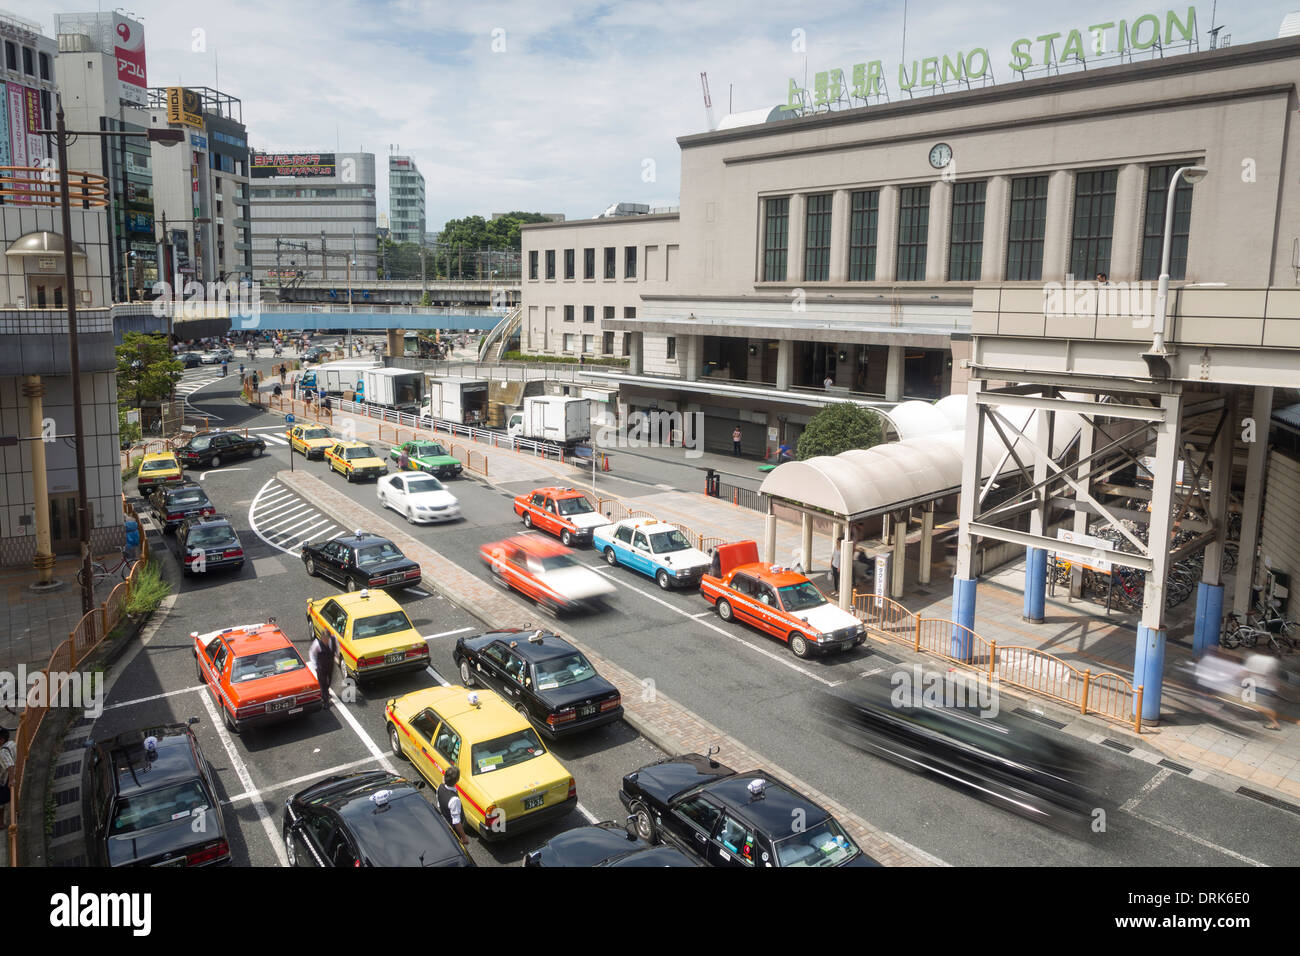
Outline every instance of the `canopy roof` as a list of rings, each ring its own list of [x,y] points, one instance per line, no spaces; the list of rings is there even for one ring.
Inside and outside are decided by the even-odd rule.
[[[900,440],[865,449],[782,464],[769,473],[759,489],[763,494],[851,519],[877,514],[946,496],[960,490],[965,450],[966,395],[951,395],[933,404],[917,401],[905,402],[884,413],[900,436]],[[980,474],[981,480],[995,473],[1002,475],[1018,470],[997,432],[986,421]],[[1000,415],[1025,434],[1024,440],[1003,426],[1021,461],[1028,466],[1032,460],[1030,445],[1034,434],[1031,421],[1036,413],[1028,408],[1003,407],[998,410]],[[1082,428],[1082,420],[1074,413],[1056,412],[1052,455],[1059,456]]]

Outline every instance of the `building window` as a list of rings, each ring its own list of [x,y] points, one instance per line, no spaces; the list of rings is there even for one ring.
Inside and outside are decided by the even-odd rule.
[[[636,319],[636,307],[624,307],[624,318],[629,319]]]
[[[574,335],[567,333],[563,335],[563,351],[568,352],[573,351],[573,345]]]
[[[1079,281],[1090,279],[1100,273],[1109,273],[1117,176],[1117,169],[1079,172],[1076,178],[1072,243],[1069,270]]]
[[[529,280],[538,280],[538,252],[535,250],[530,250],[529,255]]]
[[[22,50],[23,72],[28,75],[35,75],[34,51],[30,48],[24,46]]]
[[[629,356],[632,348],[632,332],[624,332],[622,339],[622,354],[625,356]]]
[[[556,273],[555,250],[546,250],[546,279],[553,280],[556,278]]]
[[[666,338],[666,358],[669,360],[676,360],[676,337],[670,336]]]
[[[805,223],[805,256],[804,281],[827,281],[829,277],[832,207],[833,194],[820,194],[807,197]]]
[[[602,354],[608,356],[613,355],[614,351],[614,339],[615,333],[611,331],[603,332],[602,350]]]
[[[1141,280],[1155,280],[1159,278],[1162,261],[1166,207],[1169,183],[1177,169],[1192,163],[1187,162],[1170,165],[1149,167],[1146,199],[1141,271]],[[1169,278],[1176,280],[1185,280],[1193,187],[1182,178],[1175,191]]]
[[[603,318],[607,320],[614,319],[615,317],[615,307],[609,306],[605,306],[603,309]]]
[[[855,191],[851,196],[851,218],[848,279],[853,282],[874,281],[876,277],[877,238],[879,206],[879,190]]]
[[[595,279],[595,248],[586,248],[584,251],[584,279]]]
[[[582,337],[582,353],[590,353],[593,349],[593,336],[590,334],[584,334]]]
[[[1049,176],[1041,175],[1013,179],[1011,185],[1011,197],[1007,257],[1007,281],[1040,281],[1042,277],[1042,265]]]
[[[595,306],[588,305],[584,306],[583,319],[584,323],[593,323],[595,320]]]
[[[604,247],[604,278],[607,280],[612,280],[617,278],[616,269],[616,247]]]
[[[625,248],[625,279],[635,279],[637,276],[637,246],[629,246]]]
[[[40,79],[44,81],[51,81],[51,63],[49,54],[42,52],[38,54],[39,60],[39,65]]]
[[[571,305],[564,305],[564,314],[563,321],[568,322],[573,322],[575,319],[575,306]]]
[[[5,63],[8,70],[16,72],[18,69],[18,61],[17,48],[16,44],[10,41],[5,41]]]
[[[571,280],[575,278],[575,249],[566,249],[564,252],[564,279]]]
[[[956,182],[952,195],[952,217],[950,241],[948,279],[952,281],[980,281],[982,266],[982,245],[987,181]]]
[[[930,185],[901,188],[900,193],[896,281],[924,281],[926,273],[928,218],[930,195]]]
[[[765,224],[763,281],[782,282],[786,280],[789,197],[765,199]]]

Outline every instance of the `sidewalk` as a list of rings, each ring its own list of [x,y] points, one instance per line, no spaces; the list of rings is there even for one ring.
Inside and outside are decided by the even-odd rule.
[[[0,670],[13,672],[22,664],[29,672],[44,669],[56,648],[66,640],[83,615],[81,607],[81,591],[76,579],[81,562],[79,557],[64,557],[56,560],[53,577],[64,586],[54,591],[38,594],[28,587],[39,579],[37,572],[29,567],[0,570],[0,592],[4,597],[4,607],[0,614]],[[120,581],[116,578],[100,580],[95,589],[95,601],[101,604]],[[15,723],[17,718],[0,711],[0,723]],[[115,555],[96,556],[96,560],[116,561]]]

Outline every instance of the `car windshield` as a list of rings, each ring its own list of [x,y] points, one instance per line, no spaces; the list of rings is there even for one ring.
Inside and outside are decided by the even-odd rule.
[[[541,661],[536,663],[538,690],[546,690],[578,683],[588,680],[596,675],[595,669],[580,652],[576,652],[566,655]]]
[[[595,510],[585,497],[581,496],[580,497],[559,499],[557,503],[560,514],[565,516],[590,513]]]
[[[177,467],[175,462],[170,459],[158,459],[160,460],[144,461],[141,467],[141,471],[156,471],[174,469]]]
[[[209,807],[209,802],[199,781],[193,780],[149,792],[119,799],[115,807],[110,833],[116,835],[140,831],[185,818]]]
[[[471,765],[473,774],[481,774],[518,765],[536,757],[543,756],[546,752],[534,730],[527,728],[483,743],[473,744],[471,752]]]
[[[390,542],[385,542],[381,544],[359,548],[357,554],[357,566],[364,567],[403,558],[402,552]]]
[[[293,646],[289,646],[236,658],[233,667],[231,681],[235,683],[277,675],[297,670],[305,666]]]
[[[343,457],[348,460],[376,457],[372,449],[367,445],[358,447],[349,448],[343,449]]]
[[[208,548],[238,545],[238,539],[232,528],[228,525],[217,525],[215,526],[198,526],[192,528],[186,538],[187,546],[198,548]]]
[[[804,610],[820,606],[826,603],[826,599],[811,582],[804,582],[779,588],[779,596],[784,609],[791,612]]]
[[[690,543],[679,530],[675,529],[669,532],[661,532],[649,534],[652,551],[657,554],[671,553],[690,549]]]
[[[191,440],[189,444],[190,450],[197,451],[202,451],[207,449],[210,444],[210,438],[205,436],[206,437],[197,437]]]
[[[417,479],[407,479],[407,491],[411,494],[420,494],[441,491],[445,489],[442,483],[436,478],[429,476],[429,477]]]
[[[168,496],[167,500],[172,507],[187,507],[199,505],[205,505],[209,503],[207,496],[200,488],[177,490]]]
[[[302,437],[304,440],[311,439],[326,439],[334,437],[328,428],[317,428],[307,429],[302,432]]]
[[[819,825],[775,842],[779,867],[813,867],[836,866],[855,858],[861,851],[832,817]]]
[[[409,453],[415,457],[439,457],[448,455],[446,451],[440,444],[421,444],[411,448]]]
[[[576,562],[568,554],[556,554],[541,557],[530,555],[526,558],[528,569],[534,573],[546,572],[575,566]]]
[[[392,634],[411,629],[412,625],[403,611],[397,610],[359,619],[355,622],[352,635],[353,639],[359,640]]]

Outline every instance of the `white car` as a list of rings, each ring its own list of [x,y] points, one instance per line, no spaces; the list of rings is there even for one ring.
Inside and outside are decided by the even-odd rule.
[[[461,517],[458,501],[435,476],[410,471],[396,473],[381,477],[377,483],[377,497],[381,506],[392,509],[406,517],[408,521],[416,524],[455,520]]]

